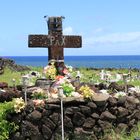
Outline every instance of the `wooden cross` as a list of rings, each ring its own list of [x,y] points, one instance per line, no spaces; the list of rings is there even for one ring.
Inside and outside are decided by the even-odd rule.
[[[43,48],[48,48],[48,61],[53,60],[55,60],[57,62],[63,62],[64,60],[63,48],[80,48],[82,45],[82,37],[80,36],[69,36],[63,35],[62,30],[62,21],[63,17],[49,17],[47,23],[48,21],[48,35],[29,35],[29,39],[28,41],[29,47],[34,48],[38,48],[36,47]]]

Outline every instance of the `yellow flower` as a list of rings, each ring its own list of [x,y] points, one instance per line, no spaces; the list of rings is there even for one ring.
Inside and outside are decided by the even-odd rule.
[[[89,88],[86,84],[85,86],[80,86],[82,87],[78,90],[81,91],[84,98],[91,98],[94,94],[94,92],[91,88],[90,90],[90,86]]]
[[[44,73],[45,73],[47,78],[54,79],[55,79],[57,71],[55,67],[54,63],[50,63],[52,64],[47,66],[44,68]]]

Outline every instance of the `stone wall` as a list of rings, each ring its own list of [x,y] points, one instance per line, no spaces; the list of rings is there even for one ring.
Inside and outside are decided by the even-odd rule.
[[[137,123],[140,119],[140,101],[139,103],[140,97],[138,93],[136,95],[124,97],[121,97],[118,99],[111,97],[106,101],[100,102],[89,101],[81,99],[76,100],[76,99],[67,98],[64,102],[64,121],[65,137],[66,137],[72,140],[84,139],[85,140],[87,136],[91,138],[91,140],[97,140],[108,130],[114,126],[119,132],[126,128],[126,131],[130,131]],[[59,100],[47,101],[44,107],[38,106],[35,107],[31,99],[26,108],[22,113],[16,114],[9,114],[7,118],[8,120],[16,122],[21,128],[15,134],[11,135],[11,140],[49,140],[55,140],[60,139],[61,133],[61,125],[60,102]]]
[[[2,73],[1,69],[4,69],[4,67],[7,67],[14,71],[19,71],[17,72],[21,71],[20,72],[28,70],[29,70],[31,69],[27,66],[24,66],[16,64],[15,61],[7,58],[0,57],[0,69],[1,67],[0,72],[2,75],[3,71]]]

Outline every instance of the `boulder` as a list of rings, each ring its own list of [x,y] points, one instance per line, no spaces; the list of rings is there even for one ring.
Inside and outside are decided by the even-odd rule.
[[[106,104],[109,97],[109,95],[107,94],[98,93],[94,94],[94,96],[92,98],[94,102],[95,102],[97,106],[105,106],[105,104]]]
[[[27,114],[33,112],[35,108],[34,104],[32,100],[29,100],[27,106],[25,107],[25,111]]]
[[[54,130],[56,128],[56,124],[50,119],[46,117],[43,117],[41,121],[41,123],[48,127],[49,129]]]
[[[128,97],[130,96],[126,97],[125,106],[126,108],[133,111],[136,107],[136,104],[137,106],[140,102],[137,98],[135,98],[132,96]]]
[[[54,104],[47,104],[46,107],[47,110],[60,109],[60,105]]]
[[[91,111],[90,107],[80,105],[79,108],[80,106],[81,111],[84,115],[89,116],[91,115]]]
[[[73,124],[71,120],[68,116],[65,116],[64,119],[64,125],[65,131],[69,131],[68,132],[73,130]]]
[[[98,123],[100,127],[101,127],[103,132],[109,129],[112,129],[113,128],[112,124],[107,121],[98,120]]]
[[[108,102],[110,107],[116,106],[117,104],[117,99],[113,97],[109,97]]]
[[[117,106],[120,106],[125,107],[126,96],[121,96],[123,97],[119,97],[117,101]]]
[[[53,114],[48,117],[53,121],[54,124],[55,122],[56,126],[60,120],[60,115],[61,114],[57,113],[54,112]]]
[[[20,132],[16,132],[11,139],[12,140],[24,140],[24,138],[21,134]]]
[[[115,82],[112,82],[108,87],[108,89],[112,89],[111,90],[116,92],[117,91],[123,91],[124,89],[124,87],[119,85]]]
[[[123,123],[122,123],[118,124],[118,125],[116,129],[118,132],[126,131],[128,128],[127,124]]]
[[[116,120],[116,116],[112,114],[108,111],[103,112],[100,116],[100,119],[103,120],[105,120],[111,122]]]
[[[15,92],[13,89],[7,88],[9,89],[5,89],[5,92],[1,93],[0,96],[0,102],[10,101],[14,98],[18,98],[22,96],[21,95],[20,92],[16,90]]]
[[[77,111],[74,115],[72,120],[74,125],[80,127],[78,126],[82,126],[83,125],[85,121],[85,117],[82,113],[78,112]]]
[[[97,105],[93,102],[88,102],[87,106],[89,106],[90,107],[92,112],[96,110],[95,109],[97,108]]]
[[[24,137],[28,137],[41,135],[40,134],[38,127],[32,124],[31,122],[27,121],[23,121],[21,125],[21,135]]]
[[[90,117],[86,119],[84,124],[83,125],[83,129],[86,130],[92,129],[95,124],[95,120],[92,118]]]
[[[43,125],[42,128],[43,138],[44,136],[45,140],[50,140],[52,135],[52,133],[51,129],[50,129],[45,125]]]
[[[106,89],[107,89],[107,85],[103,83],[101,83],[97,86],[99,90]]]
[[[40,121],[40,120],[42,116],[42,115],[39,111],[35,110],[31,113],[30,114],[29,113],[27,117],[29,121],[34,122]]]
[[[99,119],[100,117],[97,113],[93,113],[92,115],[91,113],[91,117],[94,119]]]
[[[4,82],[0,82],[0,87],[1,89],[8,88],[8,83]]]
[[[74,113],[72,108],[71,107],[67,107],[69,108],[66,108],[65,112],[64,110],[65,115],[73,115]]]
[[[118,107],[118,117],[121,118],[119,117],[124,117],[128,115],[128,110],[127,109],[122,107]]]

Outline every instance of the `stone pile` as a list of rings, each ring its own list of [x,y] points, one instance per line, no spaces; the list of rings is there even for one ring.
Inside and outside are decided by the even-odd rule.
[[[64,101],[64,123],[65,137],[71,139],[75,139],[82,138],[86,140],[86,137],[90,137],[93,140],[101,139],[99,138],[108,130],[115,127],[117,132],[124,130],[128,132],[135,126],[140,119],[140,94],[133,94],[133,96],[127,96],[121,97],[117,99],[113,97],[110,97],[105,101],[101,103],[90,100],[67,98]],[[8,120],[13,121],[21,127],[16,133],[11,135],[11,140],[23,140],[27,139],[34,140],[56,140],[61,139],[61,124],[60,103],[59,99],[54,99],[52,100],[46,101],[44,106],[35,106],[32,100],[29,100],[27,105],[24,111],[18,114],[9,114],[7,118]]]

